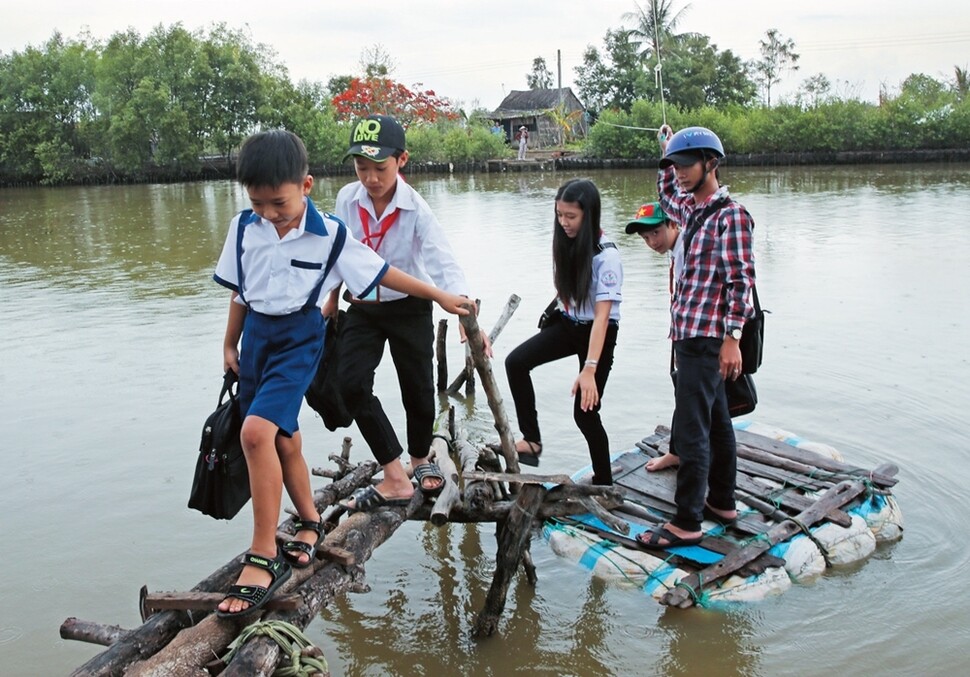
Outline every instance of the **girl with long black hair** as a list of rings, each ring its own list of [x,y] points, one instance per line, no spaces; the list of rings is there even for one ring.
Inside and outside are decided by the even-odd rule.
[[[553,233],[553,262],[558,311],[539,333],[522,343],[509,354],[505,362],[508,380],[522,437],[515,444],[520,463],[537,467],[543,449],[536,410],[535,393],[530,373],[535,367],[573,355],[577,358],[579,372],[572,386],[574,420],[587,441],[593,470],[593,484],[612,485],[608,437],[599,414],[602,396],[612,365],[620,314],[622,267],[617,248],[604,235],[600,227],[601,200],[596,186],[589,179],[573,179],[562,185],[556,194]]]

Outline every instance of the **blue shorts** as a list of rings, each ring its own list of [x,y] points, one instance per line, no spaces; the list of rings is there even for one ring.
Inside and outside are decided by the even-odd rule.
[[[241,417],[256,415],[271,421],[279,427],[281,434],[290,437],[298,430],[298,415],[307,389],[315,374],[323,351],[326,322],[317,306],[306,310],[280,316],[265,315],[249,310],[245,317],[240,350],[239,397]]]

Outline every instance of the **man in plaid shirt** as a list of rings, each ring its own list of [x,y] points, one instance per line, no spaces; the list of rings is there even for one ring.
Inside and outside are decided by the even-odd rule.
[[[637,538],[647,548],[660,549],[697,544],[702,539],[701,522],[704,518],[731,525],[737,517],[734,500],[737,449],[725,393],[725,379],[736,379],[741,373],[742,362],[739,344],[745,320],[755,314],[751,298],[755,277],[753,250],[753,219],[744,207],[731,199],[726,188],[718,183],[717,166],[725,151],[717,135],[703,127],[689,127],[673,135],[671,127],[663,125],[658,136],[663,152],[657,186],[663,210],[675,221],[683,224],[684,264],[682,274],[675,279],[671,304],[671,330],[676,366],[675,409],[671,443],[680,458],[675,499],[677,509],[674,518],[663,526],[646,531]]]

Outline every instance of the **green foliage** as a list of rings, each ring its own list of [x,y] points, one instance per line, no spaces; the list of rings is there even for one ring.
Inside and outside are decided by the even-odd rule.
[[[190,32],[178,25],[155,28],[144,38],[130,28],[98,43],[85,34],[70,40],[55,32],[45,44],[0,56],[0,170],[5,180],[41,181],[52,184],[106,176],[139,179],[160,171],[174,177],[200,166],[203,157],[232,155],[246,136],[259,129],[283,127],[304,138],[313,166],[339,165],[347,148],[349,129],[331,103],[344,75],[325,83],[301,81],[294,86],[268,46],[255,44],[250,34],[218,24],[206,31]],[[952,83],[919,74],[909,76],[894,96],[883,93],[879,105],[832,96],[830,82],[820,73],[805,81],[798,98],[777,107],[754,106],[756,87],[732,52],[720,52],[704,35],[672,33],[669,0],[653,0],[639,11],[637,29],[608,30],[602,53],[590,45],[577,72],[577,86],[590,107],[601,112],[584,145],[571,147],[588,155],[618,158],[657,158],[656,128],[666,121],[676,129],[698,124],[716,130],[729,153],[871,151],[970,147],[970,108],[966,71],[958,69]],[[510,155],[504,136],[491,134],[488,109],[463,120],[457,115],[434,115],[412,123],[407,132],[412,162],[469,162]],[[661,101],[650,59],[657,41],[648,39],[653,4],[668,13],[657,22],[663,28],[665,98]],[[770,32],[762,56],[773,59],[763,77],[774,78],[798,59],[791,43]],[[564,111],[551,116],[564,132],[571,121]]]

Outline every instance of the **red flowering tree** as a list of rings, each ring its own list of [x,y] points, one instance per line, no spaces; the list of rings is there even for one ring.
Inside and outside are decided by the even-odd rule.
[[[438,96],[433,90],[413,91],[407,87],[388,78],[373,77],[369,78],[354,78],[347,89],[332,99],[332,104],[339,120],[351,120],[371,114],[378,113],[393,116],[406,128],[414,121],[423,121],[433,123],[441,119],[456,120],[461,116],[453,109],[449,100]]]

